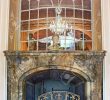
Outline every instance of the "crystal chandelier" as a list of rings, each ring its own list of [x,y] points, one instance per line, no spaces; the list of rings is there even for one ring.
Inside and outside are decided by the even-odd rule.
[[[59,7],[58,6],[55,10],[56,12],[56,16],[55,20],[50,23],[49,28],[53,33],[63,35],[61,34],[65,34],[63,33],[70,30],[72,30],[72,26],[69,24],[64,20],[63,19],[61,16],[62,9]]]

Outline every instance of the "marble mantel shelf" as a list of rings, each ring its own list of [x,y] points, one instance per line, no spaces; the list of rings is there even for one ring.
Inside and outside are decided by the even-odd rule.
[[[85,66],[92,69],[92,67],[93,69],[95,65],[96,67],[98,63],[103,63],[103,60],[105,55],[105,51],[38,51],[40,52],[34,51],[4,51],[5,55],[7,59],[8,64],[9,64],[11,68],[13,66],[11,65],[17,66],[17,67],[21,65],[23,66],[22,63],[23,61],[23,63],[31,60],[34,65],[32,66],[44,66],[42,67],[46,66],[50,67],[50,65],[59,66],[71,66],[75,63],[74,62],[78,64],[78,65],[82,67],[83,66]]]
[[[45,55],[45,53],[49,54],[53,53],[53,54],[57,53],[55,54],[60,53],[71,53],[75,55],[96,55],[105,56],[106,51],[101,50],[103,51],[7,51],[9,50],[5,51],[4,52],[6,56],[11,55],[19,55],[24,56],[22,55],[26,56],[25,55],[27,56],[28,55],[32,56],[30,55],[39,55],[40,53],[44,53]]]
[[[75,62],[80,66],[84,66],[88,67],[92,66],[92,67],[99,63],[102,63],[105,55],[105,51],[38,51],[40,52],[34,51],[4,51],[5,55],[7,59],[7,61],[10,65],[10,67],[12,67],[11,65],[19,66],[19,65],[23,63],[21,62],[26,62],[30,60],[31,59],[34,64],[34,66],[48,66],[53,65],[60,66],[58,65],[65,66],[69,66],[73,65],[74,61]]]

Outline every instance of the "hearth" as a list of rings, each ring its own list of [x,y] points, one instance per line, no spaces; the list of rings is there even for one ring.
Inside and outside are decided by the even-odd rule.
[[[32,51],[24,51],[26,52],[20,51],[6,51],[4,52],[5,54],[7,59],[8,85],[8,100],[102,100],[103,96],[103,60],[105,55],[105,51],[46,51],[38,51],[40,52]]]
[[[35,73],[34,73],[30,75],[25,78],[25,82],[24,87],[27,87],[24,90],[25,93],[27,93],[23,96],[27,99],[25,100],[44,100],[46,97],[46,100],[57,100],[59,98],[61,100],[70,100],[74,98],[76,100],[85,100],[85,86],[86,80],[84,78],[77,74],[70,72],[72,71],[67,71],[59,69],[50,69],[48,70],[43,71]]]

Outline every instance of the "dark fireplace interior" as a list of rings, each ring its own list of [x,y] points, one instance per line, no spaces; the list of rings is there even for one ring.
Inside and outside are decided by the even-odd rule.
[[[24,100],[79,100],[77,96],[77,94],[80,98],[80,100],[85,100],[85,82],[84,78],[83,78],[80,76],[76,74],[69,71],[67,71],[56,69],[52,69],[44,71],[37,73],[39,72],[29,75],[30,76],[26,77],[25,82],[26,82],[24,91],[26,91],[23,93],[26,93],[25,96],[26,99]],[[74,99],[72,98],[74,95]]]

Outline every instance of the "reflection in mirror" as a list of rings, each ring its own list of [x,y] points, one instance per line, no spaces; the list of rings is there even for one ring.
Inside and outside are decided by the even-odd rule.
[[[49,50],[48,47],[52,45],[53,45],[52,37],[56,34],[54,32],[50,31],[49,26],[52,21],[55,21],[57,15],[55,11],[56,7],[60,7],[62,9],[61,13],[62,21],[66,21],[71,27],[71,30],[66,30],[64,34],[59,35],[59,45],[61,50],[61,48],[64,50],[92,50],[92,30],[91,26],[92,22],[91,15],[91,0],[62,0],[59,2],[56,0],[21,0],[21,22],[21,26],[19,38],[20,38],[19,46],[20,50],[43,50]],[[33,39],[27,39],[30,35],[31,32],[33,36]],[[32,47],[29,46],[33,43]]]

